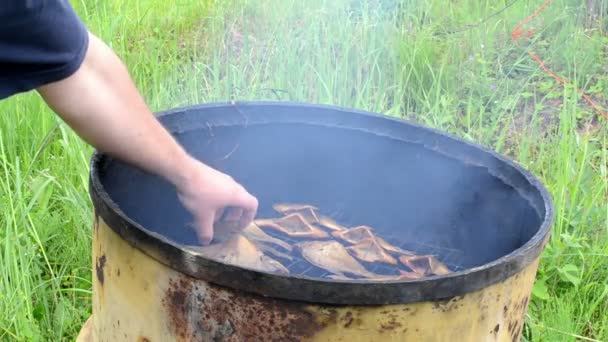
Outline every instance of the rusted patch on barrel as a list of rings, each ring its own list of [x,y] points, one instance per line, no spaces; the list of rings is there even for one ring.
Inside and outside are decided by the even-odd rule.
[[[529,296],[524,296],[515,306],[515,310],[524,314],[527,309],[528,302],[529,298]]]
[[[446,299],[433,301],[433,307],[434,309],[445,313],[454,310],[459,309],[457,308],[463,304],[459,304],[459,302],[461,302],[463,298],[462,296],[456,296]]]
[[[327,325],[336,323],[337,319],[335,310],[326,310],[322,312],[314,312],[308,309],[306,304],[256,296],[246,293],[234,291],[184,276],[170,280],[168,288],[163,299],[163,305],[168,315],[173,334],[184,340],[190,340],[196,338],[211,341],[233,341],[256,340],[276,341],[297,340],[305,339],[313,336]]]
[[[383,322],[381,322],[380,327],[378,331],[381,333],[385,332],[389,332],[398,329],[402,327],[402,323],[401,323],[398,315],[394,312],[390,312],[386,313],[387,321]]]
[[[106,261],[106,257],[105,254],[100,257],[97,260],[95,268],[96,268],[96,274],[99,281],[102,286],[104,283],[104,269]]]
[[[342,318],[341,320],[344,328],[349,328],[353,322],[354,320],[353,315],[351,311],[348,311]]]
[[[503,312],[505,314],[506,320],[506,326],[505,326],[512,341],[519,341],[521,338],[523,327],[523,322],[528,305],[529,295],[525,295],[519,298],[514,298],[509,301],[508,306],[505,304]]]
[[[519,341],[520,337],[521,328],[519,323],[518,321],[514,321],[509,323],[509,332],[514,342]]]
[[[192,334],[189,324],[188,313],[191,309],[188,302],[192,288],[192,283],[184,278],[175,281],[171,280],[169,288],[163,301],[163,304],[168,313],[170,320],[170,324],[175,335],[183,339]]]

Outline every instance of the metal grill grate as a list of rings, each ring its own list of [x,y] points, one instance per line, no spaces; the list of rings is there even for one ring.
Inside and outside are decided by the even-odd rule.
[[[461,271],[463,268],[459,266],[458,260],[462,260],[464,252],[459,250],[449,248],[433,246],[420,243],[404,242],[392,236],[380,235],[384,240],[403,249],[412,251],[416,254],[433,254],[452,271]],[[271,255],[289,269],[291,275],[300,277],[319,278],[327,279],[333,273],[317,267],[308,262],[297,251],[292,251],[291,253],[285,252],[294,259],[288,260]],[[370,263],[364,262],[357,260],[370,271],[379,275],[399,275],[399,269],[407,271],[407,267],[401,264],[394,266],[382,263]],[[310,239],[296,239],[271,230],[263,230],[268,234],[284,241],[291,245],[304,241],[310,241]],[[355,279],[353,275],[347,275]],[[423,253],[419,253],[419,251],[424,251]]]

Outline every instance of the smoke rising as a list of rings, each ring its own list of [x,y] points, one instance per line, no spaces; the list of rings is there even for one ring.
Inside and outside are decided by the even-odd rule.
[[[504,256],[522,245],[539,229],[540,218],[527,201],[514,189],[491,174],[487,168],[497,171],[499,164],[473,165],[426,148],[433,143],[439,148],[457,150],[462,148],[438,136],[387,120],[354,119],[355,114],[307,109],[300,107],[242,107],[251,117],[251,125],[246,129],[236,126],[222,126],[227,117],[236,115],[230,106],[216,110],[215,119],[208,121],[214,135],[204,128],[179,135],[180,141],[196,156],[237,179],[261,201],[258,217],[274,217],[272,205],[276,203],[306,203],[319,207],[323,215],[328,215],[348,226],[369,225],[390,242],[416,252],[436,255],[453,269],[477,266]],[[116,163],[108,168],[104,176],[108,191],[124,212],[146,227],[182,244],[195,244],[196,238],[193,231],[186,226],[190,218],[180,205],[172,189],[160,180],[137,173]],[[229,158],[221,158],[237,138],[240,145]],[[290,124],[283,114],[286,110],[301,122]],[[469,151],[470,160],[483,160],[478,151]],[[349,128],[334,127],[338,121]],[[203,120],[199,113],[191,113]]]
[[[237,179],[261,200],[260,216],[268,215],[272,202],[304,202],[316,205],[342,222],[352,225],[369,225],[401,242],[408,241],[412,250],[440,254],[451,259],[451,266],[471,267],[494,259],[519,247],[538,225],[538,219],[522,201],[517,193],[488,173],[487,169],[469,165],[436,153],[423,145],[433,145],[433,137],[414,130],[386,123],[385,131],[363,121],[356,124],[357,130],[341,130],[309,125],[251,125],[245,128],[214,127],[180,136],[181,141],[194,154]],[[408,37],[416,33],[418,7],[414,1],[291,1],[263,0],[225,2],[212,9],[193,36],[197,49],[188,53],[187,62],[170,76],[163,86],[166,91],[165,108],[212,102],[255,100],[284,100],[337,105],[403,117],[420,106],[420,99],[447,86],[435,77],[429,60],[434,52],[409,43]],[[160,181],[142,178],[141,182],[111,185],[116,189],[138,186],[138,194],[115,192],[130,213],[144,224],[182,243],[191,243],[194,236],[187,230],[173,228],[186,225],[187,217],[171,190]],[[297,116],[303,122],[309,114],[311,124],[319,124],[320,115],[285,108],[281,114]],[[245,107],[244,112],[253,117],[265,113]],[[328,119],[319,126],[340,124],[341,120]],[[360,132],[367,129],[382,133],[386,137]],[[409,143],[390,138],[391,134],[413,141]],[[152,214],[145,213],[138,206],[143,205],[152,209]],[[226,117],[236,114],[226,111]]]
[[[417,7],[410,1],[356,1],[344,0],[328,1],[316,0],[300,2],[296,1],[263,0],[259,1],[229,1],[212,7],[192,36],[196,46],[184,63],[165,83],[166,98],[163,102],[169,107],[206,102],[254,100],[287,100],[340,105],[396,115],[408,111],[407,93],[420,86],[404,82],[413,72],[403,59],[404,34],[413,23],[407,17]]]

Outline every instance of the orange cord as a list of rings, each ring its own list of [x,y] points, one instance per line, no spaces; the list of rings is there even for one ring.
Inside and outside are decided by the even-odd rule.
[[[518,40],[521,36],[523,32],[520,28],[529,22],[529,21],[535,17],[542,11],[550,4],[551,0],[548,0],[542,5],[532,14],[526,18],[515,27],[511,34],[513,41]],[[533,31],[529,30],[527,32],[529,37],[531,36],[532,32]]]
[[[550,4],[551,0],[546,0],[534,13],[529,16],[519,23],[511,33],[512,40],[516,41],[520,39],[524,32],[521,28],[542,11]],[[553,78],[559,83],[563,85],[567,83],[566,79],[560,77],[548,69],[545,64],[538,55],[530,51],[529,54],[539,65],[543,71]],[[601,115],[608,120],[608,115],[587,95],[579,88],[578,91],[589,104]],[[525,30],[526,34],[528,38],[532,37],[533,31],[531,30]]]
[[[530,51],[529,53],[532,58],[539,64],[542,70],[546,72],[549,76],[553,77],[557,82],[563,84],[567,83],[567,80],[564,79],[558,76],[549,70],[545,65],[538,55],[533,52]]]

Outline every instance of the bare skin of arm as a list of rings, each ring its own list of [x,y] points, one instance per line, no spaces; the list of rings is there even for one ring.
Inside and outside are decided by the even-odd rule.
[[[208,244],[213,237],[213,226],[223,214],[226,207],[237,208],[227,213],[226,220],[237,224],[242,229],[251,222],[255,216],[258,205],[257,199],[250,194],[239,184],[230,177],[206,165],[190,156],[161,125],[148,108],[132,81],[124,64],[109,47],[93,34],[89,34],[90,40],[87,54],[81,67],[71,76],[63,80],[43,86],[37,90],[52,110],[58,114],[84,140],[99,150],[141,169],[164,178],[176,187],[179,198],[184,206],[193,216],[196,231],[202,244]]]

